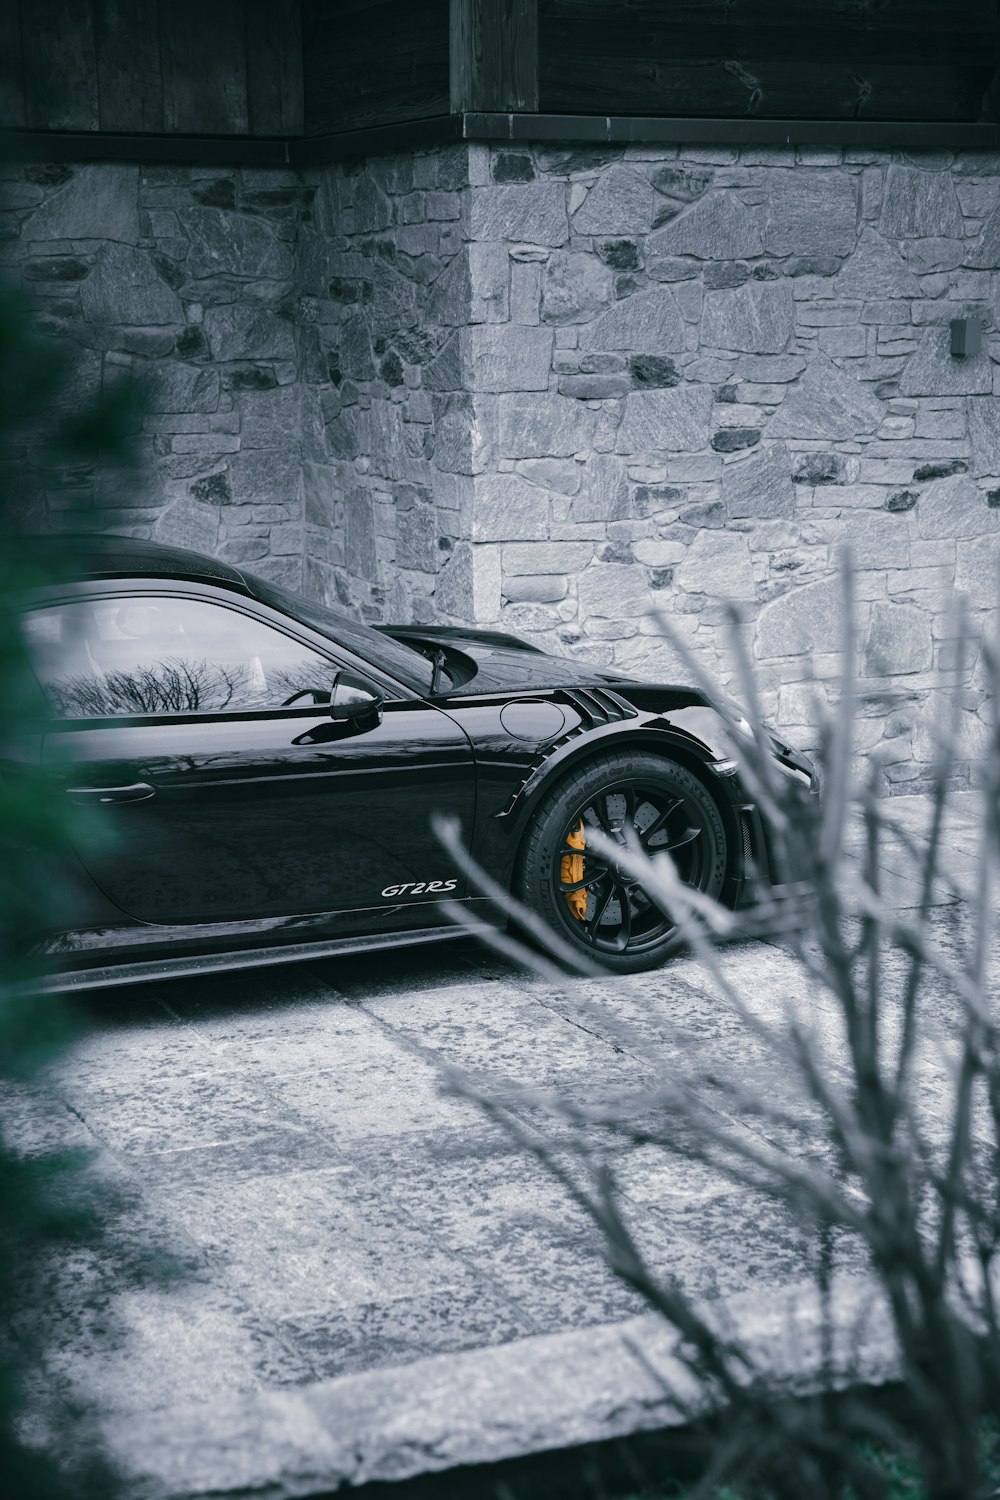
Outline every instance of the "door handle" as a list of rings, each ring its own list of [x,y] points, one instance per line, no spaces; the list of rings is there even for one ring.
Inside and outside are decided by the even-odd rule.
[[[67,795],[74,802],[86,804],[99,804],[147,800],[155,795],[155,787],[143,781],[127,785],[98,787],[72,787],[67,789]]]

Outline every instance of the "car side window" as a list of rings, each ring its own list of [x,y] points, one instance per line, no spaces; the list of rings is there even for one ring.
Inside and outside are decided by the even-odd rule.
[[[279,630],[238,610],[204,600],[166,595],[114,596],[69,602],[32,611],[25,618],[25,634],[34,667],[57,715],[78,718],[207,713],[281,707],[297,694],[305,694],[300,703],[328,701],[336,667],[324,656]]]

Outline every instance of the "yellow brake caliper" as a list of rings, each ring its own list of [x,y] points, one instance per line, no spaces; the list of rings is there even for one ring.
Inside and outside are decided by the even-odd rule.
[[[576,827],[566,838],[566,845],[577,852],[562,855],[561,864],[561,880],[564,885],[575,884],[584,878],[584,851],[586,844],[583,819],[581,818]],[[564,898],[573,917],[581,921],[585,920],[587,901],[587,893],[585,888],[565,893]]]

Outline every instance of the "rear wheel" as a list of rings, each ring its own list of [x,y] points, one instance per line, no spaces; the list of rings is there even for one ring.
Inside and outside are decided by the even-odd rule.
[[[641,884],[614,859],[588,845],[588,830],[595,829],[625,850],[630,830],[649,857],[668,851],[683,881],[694,889],[716,898],[722,889],[727,867],[727,842],[722,818],[711,794],[693,773],[671,760],[651,754],[622,752],[591,761],[567,777],[540,806],[524,841],[520,866],[520,896],[577,948],[616,972],[635,972],[654,967],[680,945],[676,921],[647,895]]]

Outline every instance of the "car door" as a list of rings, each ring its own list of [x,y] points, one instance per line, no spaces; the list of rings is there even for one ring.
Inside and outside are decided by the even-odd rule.
[[[392,923],[421,923],[434,899],[464,894],[464,871],[440,848],[429,827],[433,812],[456,816],[471,830],[475,798],[474,762],[468,738],[450,717],[384,676],[372,683],[387,695],[380,712],[340,723],[331,718],[328,699],[338,669],[373,668],[258,603],[206,585],[95,585],[29,615],[27,633],[55,716],[43,743],[43,762],[59,771],[67,796],[92,806],[95,834],[77,852],[94,881],[126,915],[153,924],[203,923],[399,907]]]

